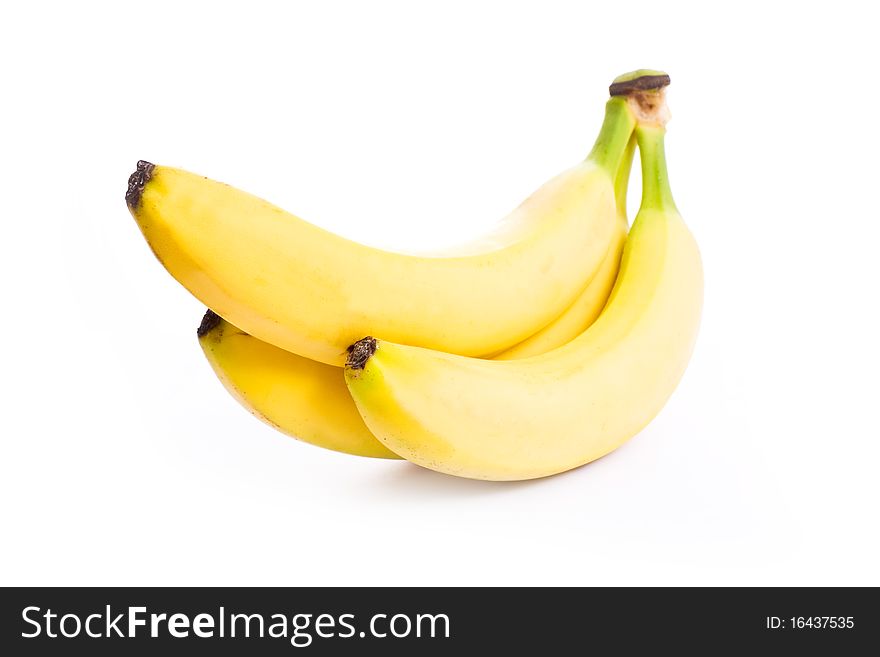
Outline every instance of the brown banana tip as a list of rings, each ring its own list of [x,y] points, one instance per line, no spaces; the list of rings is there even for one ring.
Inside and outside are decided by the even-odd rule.
[[[353,369],[364,369],[366,364],[369,359],[377,350],[377,340],[371,336],[367,336],[351,345],[347,348],[348,357],[346,363],[346,368]]]
[[[197,337],[201,339],[211,332],[215,328],[219,325],[222,320],[222,318],[212,310],[208,309],[204,315],[197,330]]]
[[[670,75],[660,74],[658,75],[646,75],[623,81],[612,83],[609,88],[609,92],[611,96],[627,95],[634,92],[642,91],[657,90],[667,86],[671,83]]]
[[[155,165],[147,161],[139,160],[136,166],[136,170],[128,177],[128,185],[125,197],[126,202],[129,208],[136,209],[139,205],[144,188],[151,178]]]

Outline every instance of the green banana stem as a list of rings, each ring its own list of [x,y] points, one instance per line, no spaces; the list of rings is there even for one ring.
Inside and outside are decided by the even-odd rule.
[[[639,123],[635,129],[635,133],[640,153],[642,173],[642,192],[641,209],[651,209],[678,212],[672,196],[667,169],[664,142],[666,130],[664,125],[652,123]]]
[[[631,170],[636,144],[636,138],[634,133],[630,138],[628,142],[623,155],[615,178],[614,187],[615,197],[618,213],[622,216],[626,216],[627,212],[627,195]]]
[[[613,97],[607,102],[604,122],[594,146],[587,159],[606,170],[611,177],[615,178],[636,124],[636,119],[625,97]]]

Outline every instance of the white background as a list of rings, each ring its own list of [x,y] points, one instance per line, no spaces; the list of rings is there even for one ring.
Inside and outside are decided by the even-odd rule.
[[[7,3],[0,13],[0,186],[3,377],[0,576],[1,584],[285,584],[880,584],[878,377],[878,100],[876,20],[861,3],[561,3],[257,3],[150,2],[135,3]],[[154,259],[122,201],[126,180],[138,158],[185,168],[234,184],[346,236],[394,248],[451,243],[483,231],[546,179],[586,155],[600,125],[609,82],[619,74],[642,66],[670,72],[668,154],[675,199],[701,245],[707,275],[703,328],[689,372],[665,410],[643,433],[607,458],[567,474],[533,482],[504,484],[454,479],[410,465],[338,455],[283,437],[242,411],[216,380],[196,343],[195,329],[204,309]],[[638,207],[638,176],[634,179],[629,208]]]

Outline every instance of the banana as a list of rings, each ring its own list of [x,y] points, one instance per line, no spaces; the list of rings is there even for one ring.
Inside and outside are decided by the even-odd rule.
[[[254,338],[208,309],[197,332],[200,345],[213,370],[231,395],[248,411],[271,426],[290,436],[324,448],[362,456],[401,459],[376,439],[365,425],[348,391],[340,368],[315,361],[286,351]],[[635,144],[634,135],[628,145],[615,180],[615,191],[618,214],[616,235],[598,273],[573,305],[548,327],[509,351],[495,357],[499,359],[517,357],[514,352],[536,350],[542,353],[568,341],[583,331],[605,304],[616,274],[627,226],[626,211],[626,192]]]
[[[208,309],[198,330],[199,343],[217,376],[230,393],[255,416],[286,434],[318,446],[341,452],[363,456],[395,459],[400,458],[373,437],[357,411],[346,388],[340,368],[320,363],[280,349],[246,334]]]
[[[378,439],[396,453],[424,467],[463,477],[493,480],[518,480],[543,477],[571,469],[607,454],[636,434],[661,410],[686,369],[697,335],[702,305],[703,279],[699,248],[674,205],[669,185],[664,154],[665,108],[662,91],[640,90],[627,99],[642,115],[636,131],[643,173],[642,201],[625,246],[618,279],[605,309],[594,324],[571,343],[545,354],[519,361],[492,361],[475,359],[367,337],[352,345],[345,371],[346,383],[367,426]]]
[[[547,325],[571,305],[601,266],[616,229],[613,181],[636,122],[630,104],[620,97],[609,99],[603,126],[589,158],[546,183],[506,218],[492,234],[444,256],[422,257],[389,252],[361,245],[328,232],[251,195],[191,173],[141,161],[129,180],[126,201],[149,245],[164,267],[201,301],[247,333],[286,350],[331,365],[344,365],[346,347],[364,334],[378,334],[397,341],[473,356],[501,353]]]

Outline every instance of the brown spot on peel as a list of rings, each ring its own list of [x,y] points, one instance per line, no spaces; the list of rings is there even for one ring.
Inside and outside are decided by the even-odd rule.
[[[369,359],[377,350],[377,340],[371,336],[367,336],[351,345],[347,348],[348,356],[346,363],[346,368],[353,369],[363,369]]]
[[[137,208],[140,203],[141,197],[145,187],[151,178],[155,165],[149,162],[140,159],[137,163],[135,172],[131,174],[128,180],[128,185],[125,197],[126,202],[129,208],[133,210]]]

